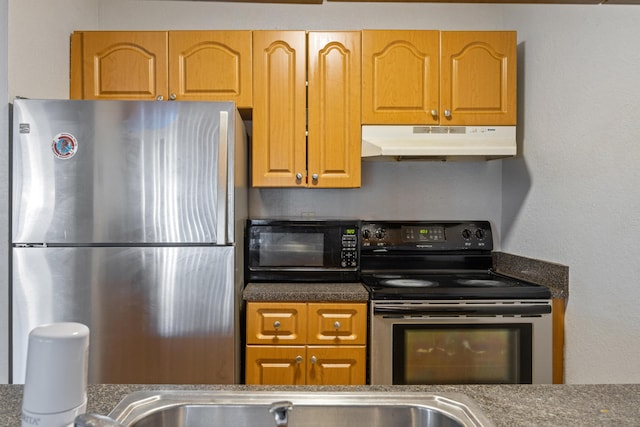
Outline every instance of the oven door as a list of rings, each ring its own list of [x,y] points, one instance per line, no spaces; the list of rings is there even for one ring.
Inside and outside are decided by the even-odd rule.
[[[374,301],[371,306],[371,335],[370,378],[371,384],[397,385],[426,384],[507,384],[552,383],[552,321],[550,300],[536,301],[475,301],[471,302],[449,301],[420,302]]]

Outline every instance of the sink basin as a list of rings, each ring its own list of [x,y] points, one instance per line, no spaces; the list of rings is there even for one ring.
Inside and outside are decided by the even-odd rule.
[[[287,412],[286,427],[440,427],[494,427],[493,423],[489,421],[471,399],[462,394],[433,394],[406,392],[310,392],[288,391],[267,392],[257,391],[142,391],[129,394],[108,415],[126,427],[168,426],[177,427],[215,427],[219,426],[250,427],[276,427],[276,421],[270,410],[274,402],[291,402],[293,409]]]

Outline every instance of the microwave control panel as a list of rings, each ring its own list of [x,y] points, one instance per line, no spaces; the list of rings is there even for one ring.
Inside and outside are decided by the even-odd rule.
[[[357,233],[356,228],[347,228],[342,236],[341,265],[342,268],[357,267],[358,265],[358,237]]]

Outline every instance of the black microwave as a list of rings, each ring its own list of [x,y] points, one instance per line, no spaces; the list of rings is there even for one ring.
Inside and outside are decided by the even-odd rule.
[[[246,245],[245,258],[246,270],[244,279],[248,282],[272,282],[276,281],[293,282],[344,282],[357,281],[359,274],[359,244],[360,226],[358,220],[286,219],[247,219],[245,238]]]

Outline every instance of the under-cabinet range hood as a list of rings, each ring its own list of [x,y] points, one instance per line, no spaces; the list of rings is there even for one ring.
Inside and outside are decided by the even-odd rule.
[[[516,144],[516,126],[423,126],[401,125],[362,125],[362,160],[488,160],[515,156],[517,151]]]

